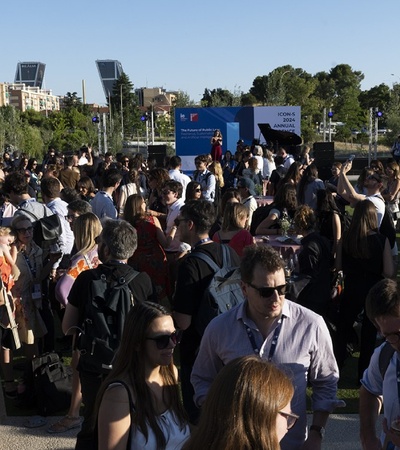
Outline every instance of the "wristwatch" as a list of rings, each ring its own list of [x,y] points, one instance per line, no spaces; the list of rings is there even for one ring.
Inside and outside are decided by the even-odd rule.
[[[325,428],[321,426],[313,425],[310,426],[310,431],[315,431],[319,433],[322,440],[325,436]]]

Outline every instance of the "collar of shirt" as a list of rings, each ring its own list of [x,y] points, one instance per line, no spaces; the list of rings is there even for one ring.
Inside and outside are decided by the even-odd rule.
[[[183,202],[182,198],[179,198],[173,203],[169,206],[168,207],[169,212],[172,212],[176,210],[177,209],[179,210],[184,204],[184,200]]]
[[[247,304],[247,300],[246,300],[242,303],[241,303],[237,310],[236,318],[237,320],[241,320],[247,325],[252,325],[252,328],[257,329],[257,328],[252,319],[249,318],[246,312]],[[287,299],[285,299],[282,309],[282,316],[289,318],[292,317],[290,305],[291,305],[291,301]]]
[[[107,197],[112,201],[113,201],[113,199],[111,195],[104,191],[99,191],[99,195],[100,194]]]

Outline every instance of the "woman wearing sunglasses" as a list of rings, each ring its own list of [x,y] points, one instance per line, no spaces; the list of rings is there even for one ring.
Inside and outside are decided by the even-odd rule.
[[[291,413],[290,403],[294,392],[293,385],[287,376],[280,370],[268,362],[255,355],[236,358],[230,362],[219,372],[210,389],[202,409],[199,425],[193,432],[191,437],[183,447],[183,450],[201,450],[205,449],[224,450],[280,450],[279,443],[289,429],[295,426],[298,416]]]
[[[189,182],[186,188],[185,199],[185,203],[187,203],[192,200],[198,200],[200,199],[202,194],[201,185],[200,183],[195,181],[190,181],[192,182]]]
[[[135,304],[130,311],[125,324],[121,347],[118,352],[111,373],[103,384],[98,396],[100,403],[98,418],[98,450],[153,449],[180,449],[190,434],[179,393],[177,368],[173,364],[173,352],[180,339],[179,333],[175,329],[171,315],[160,305],[148,302]]]
[[[27,360],[31,361],[34,357],[38,355],[38,340],[47,334],[47,329],[44,321],[42,317],[42,301],[41,282],[49,273],[52,265],[48,263],[44,268],[42,260],[43,251],[33,240],[33,227],[32,223],[26,216],[21,214],[13,218],[12,227],[16,237],[15,242],[17,253],[16,265],[20,272],[19,277],[12,288],[12,294],[14,299],[15,309],[15,319],[18,325],[19,336],[24,348],[24,352]]]

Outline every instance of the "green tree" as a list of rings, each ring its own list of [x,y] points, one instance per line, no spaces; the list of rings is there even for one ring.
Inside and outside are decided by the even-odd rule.
[[[37,127],[26,124],[22,128],[22,133],[20,147],[25,152],[31,157],[40,158],[42,156],[44,145],[40,131],[41,130]]]
[[[171,107],[169,116],[170,122],[170,132],[173,132],[175,127],[175,108],[194,107],[195,103],[186,92],[178,91],[172,103],[172,107]]]
[[[175,108],[191,107],[195,106],[195,103],[186,92],[178,91],[176,94],[175,98],[173,101],[172,106]]]
[[[387,105],[386,112],[386,120],[387,126],[391,131],[387,136],[388,142],[386,142],[390,145],[396,136],[400,135],[400,84],[396,83],[390,92],[390,99]]]
[[[77,92],[67,92],[63,99],[63,106],[64,110],[68,111],[72,109],[76,109],[80,110],[81,109],[83,105],[82,101],[80,97],[78,97]]]
[[[335,95],[332,104],[336,120],[344,122],[350,128],[358,127],[362,122],[363,114],[360,106],[359,97],[361,90],[361,81],[365,78],[361,71],[353,71],[350,65],[344,64],[340,64],[331,69],[329,76],[334,82],[335,90]]]
[[[140,112],[137,103],[137,97],[133,90],[133,84],[130,80],[127,74],[123,72],[117,81],[115,82],[112,95],[110,101],[111,113],[114,120],[119,116],[119,123],[122,124],[121,115],[122,112],[123,124],[123,135],[128,136],[132,135],[133,129],[141,127],[140,118]]]
[[[160,137],[165,136],[163,137],[168,137],[168,136],[173,130],[171,126],[171,123],[169,115],[158,115],[160,116],[156,116],[155,124],[155,128],[158,132]]]
[[[241,99],[241,106],[256,106],[257,102],[257,101],[256,97],[253,94],[249,93],[245,93],[247,94],[242,94]]]
[[[206,107],[225,107],[234,106],[235,100],[234,95],[229,91],[225,89],[218,88],[216,89],[210,90],[206,88],[204,92],[203,96],[201,100],[201,106]]]
[[[253,84],[251,88],[250,89],[249,94],[253,96],[256,100],[258,102],[262,105],[267,105],[268,103],[268,78],[267,74],[262,76],[258,76],[253,80]]]
[[[372,106],[372,108],[376,107],[383,112],[383,116],[380,120],[380,127],[383,128],[387,127],[387,112],[391,97],[391,92],[390,87],[383,83],[378,86],[375,86],[368,90],[360,92],[359,99],[361,108],[364,112],[365,116],[365,124],[369,123],[369,111]]]

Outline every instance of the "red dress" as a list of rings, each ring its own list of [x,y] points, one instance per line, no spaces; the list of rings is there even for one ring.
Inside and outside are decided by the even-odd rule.
[[[143,219],[137,221],[134,225],[137,231],[138,239],[138,246],[133,256],[129,259],[128,263],[136,270],[140,272],[146,272],[152,280],[155,290],[158,302],[170,293],[168,277],[168,267],[165,253],[157,238],[157,229],[152,216],[148,215]]]
[[[221,162],[222,158],[222,147],[219,140],[213,140],[211,151],[212,160],[215,161]]]
[[[235,234],[230,240],[221,240],[219,232],[217,232],[213,235],[212,240],[219,243],[223,244],[227,244],[234,249],[241,259],[243,255],[244,248],[250,245],[253,245],[254,241],[253,237],[248,230],[242,229]]]

